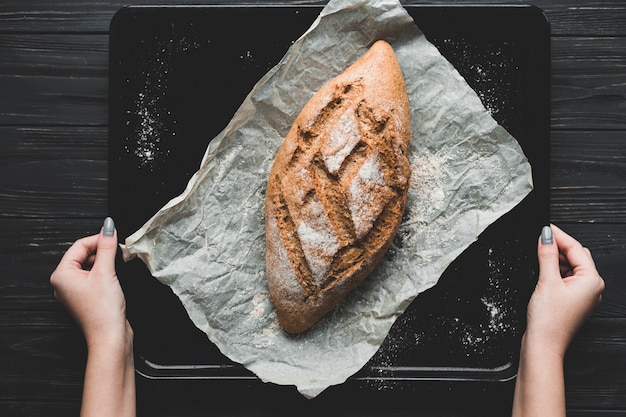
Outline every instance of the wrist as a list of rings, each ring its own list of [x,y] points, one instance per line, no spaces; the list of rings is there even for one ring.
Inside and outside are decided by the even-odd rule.
[[[89,355],[107,356],[116,357],[132,357],[133,351],[133,338],[134,336],[129,324],[127,322],[124,328],[115,331],[101,332],[96,334],[88,335],[86,338],[87,347]]]
[[[539,359],[543,362],[546,361],[550,361],[554,363],[562,363],[564,359],[567,347],[567,346],[543,335],[534,333],[532,331],[528,331],[522,336],[521,353],[526,359],[536,360]]]

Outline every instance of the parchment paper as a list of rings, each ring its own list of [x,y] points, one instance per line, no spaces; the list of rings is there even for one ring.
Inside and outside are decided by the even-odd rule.
[[[121,245],[125,259],[140,256],[154,277],[171,287],[185,307],[191,319],[228,358],[244,365],[263,381],[294,386],[306,397],[313,398],[331,385],[340,384],[363,367],[381,345],[394,321],[418,294],[434,285],[446,268],[489,225],[520,202],[532,189],[531,169],[517,141],[494,121],[474,91],[427,40],[397,0],[364,1],[331,0],[309,30],[293,44],[281,61],[258,82],[225,129],[210,142],[200,167],[180,196],[170,201]],[[390,250],[381,265],[341,305],[304,334],[290,337],[279,328],[266,285],[263,203],[267,177],[275,153],[303,105],[326,82],[345,69],[377,39],[385,39],[393,46],[403,71],[410,98],[413,139],[411,147],[412,179],[404,221]]]

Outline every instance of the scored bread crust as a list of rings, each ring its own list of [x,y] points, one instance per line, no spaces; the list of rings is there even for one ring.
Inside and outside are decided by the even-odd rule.
[[[297,334],[308,329],[343,300],[379,263],[392,242],[403,215],[411,172],[408,155],[411,138],[409,103],[403,76],[393,50],[386,41],[376,41],[364,55],[342,73],[323,86],[302,109],[279,149],[269,175],[265,200],[266,272],[270,296],[282,328],[287,332]]]

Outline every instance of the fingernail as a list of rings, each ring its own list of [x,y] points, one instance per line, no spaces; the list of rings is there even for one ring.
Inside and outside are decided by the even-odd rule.
[[[544,246],[545,245],[553,244],[553,236],[551,228],[549,226],[545,226],[542,228],[541,235],[541,242]]]
[[[111,217],[107,217],[104,221],[103,228],[103,236],[110,237],[114,235],[115,227],[113,219]]]

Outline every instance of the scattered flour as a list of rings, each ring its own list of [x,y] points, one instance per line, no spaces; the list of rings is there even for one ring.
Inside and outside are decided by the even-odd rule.
[[[170,152],[167,142],[177,135],[172,126],[176,124],[176,119],[166,124],[165,119],[171,117],[171,113],[162,102],[168,93],[171,64],[174,55],[183,53],[201,47],[198,42],[190,41],[185,37],[172,36],[171,39],[159,41],[158,47],[147,51],[148,55],[144,57],[144,65],[141,76],[143,81],[143,88],[138,93],[133,108],[126,111],[127,116],[126,125],[131,126],[131,130],[125,140],[125,150],[136,157],[139,168],[154,171]]]
[[[410,187],[413,192],[409,194],[409,198],[404,224],[414,228],[420,225],[428,224],[434,220],[441,212],[445,203],[446,195],[444,184],[446,184],[446,176],[444,167],[450,157],[427,153],[412,152],[410,158],[411,170]]]

